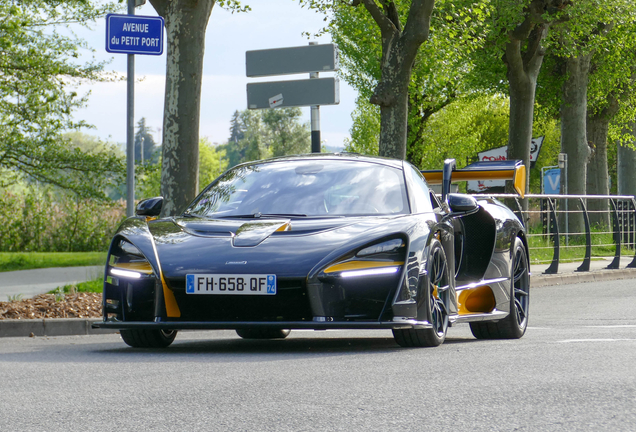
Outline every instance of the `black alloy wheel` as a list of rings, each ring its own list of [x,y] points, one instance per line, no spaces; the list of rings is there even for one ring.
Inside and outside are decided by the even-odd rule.
[[[446,255],[440,242],[436,238],[430,244],[427,262],[426,289],[422,291],[424,297],[423,307],[426,312],[427,321],[431,324],[433,328],[423,329],[394,329],[393,334],[396,341],[402,347],[434,347],[444,343],[449,325],[448,306],[450,304],[449,271]]]
[[[511,285],[510,312],[507,317],[497,322],[478,322],[470,324],[471,330],[474,336],[479,339],[517,339],[522,337],[525,333],[528,322],[530,278],[529,275],[529,263],[525,247],[521,239],[517,237],[515,240],[511,249],[511,259],[512,257],[510,284]]]
[[[144,329],[122,329],[120,332],[121,337],[127,345],[137,348],[165,348],[172,344],[177,334],[177,330],[166,330]]]

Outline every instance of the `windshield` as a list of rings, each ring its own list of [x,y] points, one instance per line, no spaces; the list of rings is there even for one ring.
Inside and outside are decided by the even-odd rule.
[[[342,160],[318,160],[301,161],[278,161],[239,167],[231,170],[202,193],[186,211],[186,215],[213,217],[259,217],[267,215],[289,217],[404,214],[409,212],[402,170],[374,163]]]

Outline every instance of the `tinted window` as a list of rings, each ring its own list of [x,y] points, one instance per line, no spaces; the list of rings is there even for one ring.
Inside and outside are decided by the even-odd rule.
[[[186,213],[214,217],[261,214],[298,214],[310,216],[329,215],[367,215],[408,213],[409,209],[405,191],[404,178],[401,170],[383,165],[356,161],[338,161],[317,159],[306,161],[280,161],[239,167],[230,171],[200,195]]]
[[[410,166],[411,174],[411,180],[412,190],[409,190],[411,197],[411,201],[414,205],[414,213],[433,212],[433,207],[430,200],[430,196],[429,187],[419,170],[418,170]]]

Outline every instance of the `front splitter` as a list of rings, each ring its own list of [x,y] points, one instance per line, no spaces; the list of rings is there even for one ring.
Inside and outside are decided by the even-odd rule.
[[[165,322],[167,321],[155,322],[116,322],[110,321],[93,323],[92,328],[125,329],[145,329],[168,330],[231,330],[253,328],[284,329],[310,329],[317,330],[340,329],[421,329],[432,328],[432,325],[426,321],[406,320],[399,321],[386,321],[382,322],[378,321],[364,322],[325,322],[303,321],[273,322],[248,321],[232,322],[197,322],[187,321],[181,322],[177,321]]]

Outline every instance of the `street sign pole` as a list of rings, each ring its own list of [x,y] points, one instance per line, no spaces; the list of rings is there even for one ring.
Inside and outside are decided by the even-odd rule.
[[[162,17],[135,16],[135,7],[144,4],[146,0],[127,0],[127,15],[117,14],[106,14],[106,52],[122,54],[127,54],[127,95],[126,134],[127,138],[126,147],[127,166],[126,170],[127,176],[126,186],[127,194],[127,217],[134,216],[135,182],[134,137],[134,90],[135,68],[135,54],[154,55],[161,55],[163,51],[163,35],[164,21]]]
[[[310,107],[311,123],[311,153],[321,153],[321,144],[320,121],[320,105],[316,105]],[[310,74],[310,79],[315,79],[319,78],[319,72],[315,72]],[[309,42],[309,45],[317,45],[317,42]]]
[[[127,217],[134,216],[135,184],[135,172],[134,149],[134,89],[135,59],[134,54],[127,54],[127,212]],[[128,0],[128,15],[135,15],[135,0]]]

